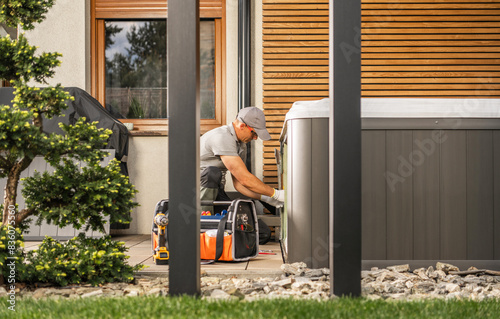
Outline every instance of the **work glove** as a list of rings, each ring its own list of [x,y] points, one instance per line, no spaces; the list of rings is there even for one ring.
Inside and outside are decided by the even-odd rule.
[[[272,197],[272,198],[277,200],[281,202],[284,202],[285,200],[285,192],[284,190],[280,190],[274,189],[274,193]]]
[[[275,207],[279,208],[283,206],[284,204],[284,190],[276,190],[275,188],[273,196],[270,197],[265,195],[261,195],[261,200]]]
[[[265,195],[261,195],[261,196],[260,200],[265,202],[273,206],[278,208],[282,207],[284,203],[279,201],[278,200],[273,198]]]

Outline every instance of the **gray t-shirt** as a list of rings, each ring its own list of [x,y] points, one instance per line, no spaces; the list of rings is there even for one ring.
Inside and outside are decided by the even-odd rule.
[[[201,136],[200,141],[200,167],[202,172],[207,166],[214,166],[220,168],[222,173],[222,184],[225,185],[225,177],[227,170],[220,157],[221,155],[234,156],[240,156],[244,162],[245,161],[247,148],[246,144],[238,141],[233,125],[229,123],[229,125],[222,126],[211,130]]]

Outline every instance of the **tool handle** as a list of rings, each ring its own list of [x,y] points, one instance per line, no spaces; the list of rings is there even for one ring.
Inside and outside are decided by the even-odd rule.
[[[221,205],[229,205],[233,202],[231,201],[217,201],[203,200],[199,203],[203,206],[209,206],[216,205],[214,206]]]

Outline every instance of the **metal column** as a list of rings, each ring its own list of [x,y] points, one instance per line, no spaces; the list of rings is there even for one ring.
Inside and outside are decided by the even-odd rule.
[[[360,38],[361,16],[361,1],[341,0],[330,0],[330,90],[331,104],[330,121],[330,134],[334,137],[330,141],[330,198],[334,198],[330,203],[330,247],[331,293],[340,296],[360,296],[361,292],[361,120],[360,115],[361,93],[361,85],[360,81],[361,73],[361,47]]]
[[[238,112],[243,108],[250,106],[251,86],[250,66],[251,62],[250,56],[251,50],[250,32],[251,24],[251,5],[250,0],[238,0]],[[252,172],[252,143],[247,143],[247,157],[245,161],[245,165],[250,172]]]
[[[250,15],[251,9],[250,4],[250,0],[239,0],[238,3],[238,111],[245,107],[250,106],[251,87],[250,80],[251,82],[250,71],[250,55],[251,51],[250,44],[250,25],[251,19]]]
[[[170,255],[169,268],[169,289],[171,295],[197,295],[201,294],[200,279],[200,221],[198,212],[200,208],[199,193],[199,147],[200,125],[199,70],[199,0],[169,0],[167,24],[168,97],[169,139],[168,151],[169,155],[169,223],[168,227]]]

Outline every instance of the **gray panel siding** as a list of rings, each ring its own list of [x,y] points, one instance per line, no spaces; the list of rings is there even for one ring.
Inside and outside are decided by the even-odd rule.
[[[43,157],[35,157],[29,167],[24,171],[29,173],[27,174],[32,177],[37,172],[42,173],[46,170],[47,164]],[[53,226],[55,232],[51,233],[45,232],[41,234],[41,225],[36,225],[37,219],[39,219],[35,217],[31,217],[30,227],[28,233],[24,236],[33,236],[35,237],[48,235],[49,236],[56,235],[57,226]],[[42,224],[46,224],[46,222],[42,222]],[[20,198],[19,196],[18,194],[18,198]]]
[[[55,225],[51,225],[44,221],[41,222],[41,225],[37,225],[38,218],[32,216],[28,228],[25,232],[24,237],[25,240],[38,240],[43,239],[46,235],[58,239],[68,239],[75,236],[78,232],[81,232],[74,229],[70,226],[63,228],[59,228]],[[47,163],[43,157],[37,155],[33,160],[28,168],[21,173],[21,178],[33,176],[37,172],[41,173],[46,172],[54,172],[54,168]],[[25,208],[25,201],[21,192],[22,186],[22,180],[18,186],[17,204],[18,204],[20,210]],[[110,153],[102,160],[101,165],[107,165],[111,159],[115,157],[115,150],[106,150]],[[106,234],[90,231],[87,232],[87,236],[97,237],[101,237]],[[6,178],[2,178],[0,181],[0,189],[3,190],[6,184]],[[106,233],[109,233],[109,222],[104,225]]]
[[[399,182],[396,184],[391,184],[387,192],[387,259],[412,259],[413,253],[413,228],[412,221],[413,217],[412,196],[413,189],[412,184],[414,169],[409,159],[412,149],[412,131],[387,131],[386,160],[387,173],[394,174],[393,178],[398,178]]]
[[[413,146],[412,157],[415,170],[413,176],[413,225],[414,237],[413,244],[414,250],[413,259],[434,259],[439,258],[440,252],[440,248],[438,244],[440,240],[439,198],[440,194],[439,164],[440,158],[440,144],[435,142],[433,138],[433,131],[413,131]]]
[[[500,228],[500,130],[458,130],[450,129],[443,131],[433,130],[372,129],[362,131],[362,194],[363,260],[491,260],[500,259],[500,231],[494,231]]]
[[[287,215],[286,221],[287,225],[287,238],[288,262],[304,262],[311,268],[324,268],[329,266],[329,180],[328,173],[329,161],[328,157],[317,155],[323,153],[329,146],[329,136],[323,132],[328,131],[329,122],[328,118],[300,119],[287,120],[286,165],[287,201],[286,205]]]
[[[323,154],[325,150],[329,148],[329,139],[327,134],[329,126],[329,119],[313,119],[314,123],[311,127],[311,160],[312,164],[311,171],[312,188],[311,217],[311,228],[312,260],[311,262],[312,268],[327,268],[329,264],[329,201],[324,199],[329,199],[329,181],[327,177],[329,162],[328,156],[315,156],[315,154]]]
[[[494,183],[493,187],[494,195],[494,212],[493,210],[494,218],[494,259],[500,260],[500,195],[499,197],[500,191],[500,131],[493,131],[493,157]]]
[[[40,236],[44,237],[45,236],[57,237],[58,231],[58,226],[57,226],[53,224],[49,224],[46,222],[42,222],[41,228],[40,231]],[[46,162],[45,168],[46,166],[45,170],[49,173],[50,173],[54,172],[55,168],[47,163]]]
[[[468,131],[467,136],[467,259],[493,259],[493,163],[492,136],[492,131]]]
[[[294,161],[288,167],[288,182],[287,189],[289,190],[290,202],[288,209],[288,240],[289,244],[288,259],[293,262],[309,260],[312,246],[311,237],[311,193],[310,175],[311,161],[311,119],[302,119],[288,121],[288,139],[294,143],[288,143],[289,159]],[[309,191],[308,195],[304,194]]]
[[[363,259],[385,259],[387,255],[386,243],[387,233],[386,198],[386,181],[385,177],[386,167],[385,155],[386,157],[385,144],[386,135],[385,131],[362,131],[362,148],[363,152],[362,161],[362,232],[363,236],[362,245]]]
[[[466,131],[456,131],[446,131],[445,139],[441,146],[440,181],[440,231],[441,235],[439,244],[440,246],[441,258],[454,260],[467,259],[466,250],[467,242],[466,231],[467,231],[466,222]]]

